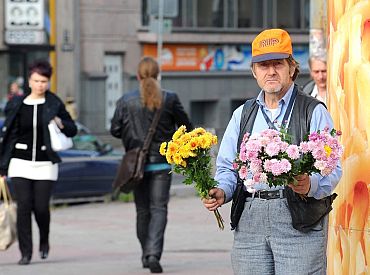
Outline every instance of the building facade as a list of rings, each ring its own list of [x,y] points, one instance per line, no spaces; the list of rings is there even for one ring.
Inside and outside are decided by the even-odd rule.
[[[265,28],[285,28],[291,34],[294,46],[294,55],[301,65],[301,73],[298,79],[298,84],[304,84],[309,78],[307,62],[309,37],[309,0],[180,0],[176,1],[164,0],[165,5],[173,5],[174,9],[164,9],[163,47],[161,56],[162,70],[162,87],[177,92],[186,109],[195,125],[214,129],[221,136],[233,111],[248,98],[256,96],[259,90],[250,70],[251,43],[256,34]],[[24,69],[29,62],[37,58],[45,57],[50,59],[56,71],[51,88],[64,100],[68,95],[76,98],[79,114],[79,120],[98,133],[106,133],[115,107],[115,101],[124,93],[137,87],[136,74],[137,63],[143,55],[157,56],[157,41],[159,36],[156,28],[158,4],[153,0],[62,0],[44,0],[46,22],[43,28],[47,39],[41,44],[8,44],[4,32],[0,33],[0,96],[5,96],[9,82],[22,75],[26,78]],[[12,0],[0,0],[0,7],[2,14],[6,14],[6,3]],[[5,20],[0,20],[0,28],[6,29]]]

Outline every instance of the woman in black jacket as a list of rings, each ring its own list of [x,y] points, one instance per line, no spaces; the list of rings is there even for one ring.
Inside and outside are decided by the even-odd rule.
[[[47,259],[49,251],[49,234],[50,218],[49,203],[53,185],[58,176],[58,164],[61,160],[58,155],[51,147],[48,125],[50,121],[54,120],[63,133],[67,136],[72,137],[77,133],[77,128],[60,98],[48,90],[50,78],[52,74],[52,68],[47,61],[37,61],[29,67],[29,86],[31,91],[20,97],[14,97],[7,105],[5,109],[5,119],[0,138],[0,172],[3,176],[7,174],[14,186],[17,205],[17,231],[20,251],[22,256],[18,264],[25,265],[30,263],[33,248],[32,241],[31,215],[33,211],[39,230],[39,251],[41,259]]]
[[[140,86],[139,90],[126,94],[118,100],[110,131],[113,136],[122,139],[123,145],[127,151],[133,148],[143,146],[144,139],[147,133],[154,116],[155,112],[158,108],[163,108],[157,127],[150,146],[145,168],[144,180],[134,191],[135,202],[137,215],[137,236],[140,242],[142,249],[142,263],[144,268],[150,268],[151,273],[162,273],[162,268],[159,262],[163,248],[165,227],[167,223],[167,206],[169,199],[169,193],[171,182],[170,166],[164,157],[160,155],[159,150],[161,142],[170,140],[177,126],[185,125],[188,130],[192,130],[192,126],[180,102],[178,97],[175,93],[161,90],[157,77],[159,73],[159,67],[156,61],[150,57],[144,57],[139,64],[137,76]]]

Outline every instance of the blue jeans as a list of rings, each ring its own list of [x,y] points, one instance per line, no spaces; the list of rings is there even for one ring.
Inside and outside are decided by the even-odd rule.
[[[234,274],[243,275],[251,274],[262,275],[274,274],[281,275],[291,275],[326,274],[326,254],[328,221],[328,217],[326,217],[312,230],[308,233],[303,233],[293,228],[291,224],[291,218],[286,199],[275,199],[267,200],[256,198],[247,198],[242,216],[234,234],[234,242],[232,252],[232,263]]]
[[[167,222],[167,206],[169,201],[171,180],[172,174],[169,174],[169,170],[162,170],[160,171],[146,172],[144,175],[144,180],[134,191],[135,202],[137,215],[137,236],[141,245],[143,258],[147,257],[152,255],[160,259],[162,254],[164,241],[164,234]]]

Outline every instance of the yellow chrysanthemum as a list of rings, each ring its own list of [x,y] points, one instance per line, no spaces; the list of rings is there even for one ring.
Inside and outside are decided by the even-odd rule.
[[[165,154],[170,154],[168,155],[172,156],[177,152],[179,147],[178,146],[177,144],[173,142],[169,142],[167,146],[167,153]]]
[[[199,136],[200,135],[202,135],[206,133],[206,130],[204,128],[200,127],[196,128],[192,131],[195,133],[195,134]]]
[[[171,155],[167,152],[166,157],[166,161],[170,164],[174,164],[173,160]]]
[[[173,164],[174,172],[179,173],[187,177],[184,182],[187,184],[194,182],[197,190],[201,197],[207,197],[209,189],[215,186],[215,182],[211,176],[211,166],[209,162],[210,158],[210,151],[209,149],[212,145],[217,143],[217,137],[207,131],[203,128],[197,128],[187,134],[185,126],[181,126],[173,135],[171,141],[163,142],[160,147],[160,153],[166,156],[166,159],[169,164]],[[214,213],[215,213],[219,227],[222,229],[224,228],[222,217],[216,209]]]
[[[212,135],[208,133],[205,134],[200,137],[201,141],[201,146],[203,149],[207,149],[211,147],[212,143]]]
[[[173,135],[172,140],[174,141],[180,138],[186,131],[186,126],[182,125],[182,127],[181,125]]]
[[[188,146],[189,146],[189,150],[193,151],[197,149],[199,145],[198,140],[195,138],[193,138],[189,141]]]
[[[181,149],[180,147],[179,152],[183,159],[184,158],[188,158],[189,156],[189,151],[187,147],[185,146],[181,147]]]
[[[163,142],[160,147],[160,150],[159,151],[161,155],[165,156],[166,152],[167,142]]]
[[[179,138],[179,142],[182,142],[180,143],[184,145],[191,139],[191,135],[188,133],[186,133]]]
[[[180,154],[176,154],[173,156],[173,160],[176,165],[181,165],[183,161],[183,160]]]
[[[326,156],[329,157],[332,151],[332,148],[330,146],[326,145],[325,144],[324,149],[326,153]]]

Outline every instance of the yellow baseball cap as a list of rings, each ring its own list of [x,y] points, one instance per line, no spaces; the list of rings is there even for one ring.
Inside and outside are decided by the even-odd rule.
[[[259,62],[276,59],[281,59],[288,58],[292,53],[292,44],[291,39],[289,35],[285,30],[279,29],[267,29],[258,34],[252,43],[252,63]]]

